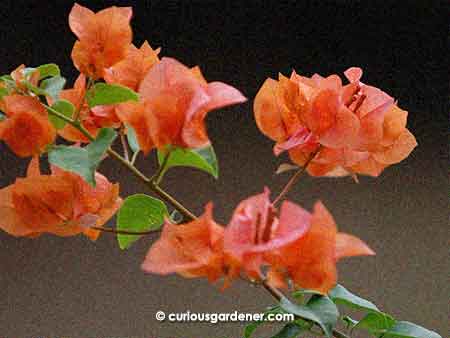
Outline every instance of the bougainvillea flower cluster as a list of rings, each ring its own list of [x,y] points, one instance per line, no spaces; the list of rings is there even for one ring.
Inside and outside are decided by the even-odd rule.
[[[254,110],[256,121],[261,131],[276,142],[273,152],[277,155],[287,150],[293,162],[301,166],[309,163],[307,170],[313,176],[338,176],[346,174],[361,174],[377,176],[388,166],[399,162],[406,158],[416,146],[416,140],[406,127],[407,112],[398,107],[393,98],[379,89],[361,82],[362,70],[353,66],[344,73],[350,83],[343,85],[340,77],[336,75],[325,77],[315,74],[310,78],[298,75],[294,70],[289,79],[280,74],[278,81],[269,78],[264,82],[255,99]],[[313,156],[312,162],[308,160]]]
[[[162,236],[150,249],[142,266],[145,271],[160,274],[177,273],[186,277],[205,277],[214,282],[224,276],[226,285],[233,279],[244,275],[253,280],[260,280],[264,278],[263,268],[269,268],[267,275],[268,282],[278,287],[286,287],[291,280],[296,287],[312,289],[325,293],[335,286],[337,281],[336,263],[339,259],[352,256],[373,255],[373,251],[358,238],[348,234],[338,232],[333,218],[321,202],[317,202],[312,214],[290,201],[284,201],[279,209],[272,204],[269,198],[269,190],[265,189],[263,193],[251,197],[241,202],[237,207],[228,226],[224,228],[213,221],[210,203],[206,208],[205,214],[193,222],[180,225],[175,225],[169,221],[165,224]]]
[[[230,105],[245,102],[246,98],[236,89],[222,82],[215,82],[207,83],[198,67],[189,68],[174,59],[165,57],[154,66],[150,70],[140,83],[139,92],[141,100],[139,104],[124,104],[119,114],[120,118],[131,125],[136,131],[140,146],[144,153],[148,153],[153,148],[161,149],[168,145],[179,146],[185,148],[200,148],[210,144],[206,131],[204,120],[209,111]]]
[[[316,202],[311,213],[285,197],[305,168],[312,176],[379,175],[386,167],[404,160],[416,146],[416,139],[406,127],[408,113],[399,107],[393,98],[381,90],[361,82],[362,70],[354,67],[345,71],[345,85],[339,75],[305,77],[293,72],[289,78],[279,74],[278,80],[267,78],[254,99],[254,112],[257,125],[264,134],[276,142],[273,149],[275,156],[287,152],[294,163],[301,167],[272,202],[269,189],[239,202],[226,227],[214,221],[212,202],[208,203],[203,214],[197,217],[160,186],[165,173],[172,167],[188,166],[218,177],[218,161],[207,132],[205,121],[209,112],[247,101],[246,97],[237,89],[223,82],[206,80],[198,66],[188,67],[170,56],[159,57],[161,48],[153,49],[146,40],[140,46],[133,44],[131,25],[132,9],[128,7],[110,7],[96,13],[75,3],[69,16],[69,25],[76,38],[71,55],[78,74],[72,88],[64,88],[66,82],[57,64],[44,64],[35,68],[21,65],[8,75],[0,75],[0,139],[19,157],[32,157],[26,175],[0,190],[0,229],[14,236],[35,238],[45,233],[65,237],[82,234],[95,241],[102,231],[116,234],[121,249],[126,249],[143,236],[162,230],[160,236],[150,248],[142,264],[143,271],[163,275],[175,273],[187,278],[205,278],[212,282],[222,282],[224,290],[237,278],[263,284],[277,299],[282,310],[295,313],[300,320],[288,324],[287,331],[304,332],[317,324],[329,338],[340,315],[332,295],[344,287],[337,285],[337,262],[344,257],[375,255],[359,237],[339,232],[331,214],[320,201]],[[156,197],[136,193],[122,201],[119,195],[119,184],[112,183],[97,170],[106,158],[116,161],[141,181]],[[139,153],[147,154],[157,152],[158,170],[148,178],[136,165]],[[283,308],[289,300],[278,290],[306,289],[312,296],[298,308],[296,304]],[[379,312],[373,304],[352,296],[347,302],[357,301],[356,308],[370,308],[370,316]],[[378,335],[381,322],[391,325],[395,320],[380,312],[380,318],[371,319],[377,326],[372,330]],[[44,175],[39,168],[42,158],[48,161],[50,172]],[[106,227],[106,223],[118,212],[115,228]],[[426,333],[412,337],[437,337]],[[55,145],[59,136],[65,142]]]
[[[42,175],[39,168],[39,162],[37,158],[33,158],[28,168],[26,177],[17,179],[15,183],[5,188],[0,190],[0,228],[14,236],[36,237],[44,233],[48,233],[60,236],[72,236],[82,233],[95,241],[101,232],[89,228],[93,226],[102,226],[114,215],[119,208],[122,200],[119,196],[119,185],[110,183],[102,174],[96,173],[96,187],[91,187],[78,176],[53,166],[51,175]]]

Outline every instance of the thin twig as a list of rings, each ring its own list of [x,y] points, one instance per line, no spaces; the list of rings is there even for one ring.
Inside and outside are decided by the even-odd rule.
[[[169,148],[164,156],[163,160],[159,167],[157,173],[150,179],[157,184],[161,184],[160,183],[164,175],[168,161],[170,157],[172,150],[173,149]]]
[[[120,136],[120,140],[122,145],[124,156],[124,157],[127,161],[131,161],[130,160],[129,152],[127,142],[125,135],[122,128],[121,130],[120,128],[119,132]]]
[[[317,146],[319,147],[313,152],[312,152],[310,156],[304,164],[291,178],[279,194],[275,199],[273,203],[274,206],[285,198],[287,194],[305,172],[308,166],[315,157],[319,152],[321,148],[321,146]]]
[[[132,235],[147,235],[155,233],[161,231],[159,230],[139,231],[133,232],[135,231],[119,230],[111,228],[101,227],[93,226],[89,228],[91,229],[98,230],[98,231],[107,232],[115,234]]]

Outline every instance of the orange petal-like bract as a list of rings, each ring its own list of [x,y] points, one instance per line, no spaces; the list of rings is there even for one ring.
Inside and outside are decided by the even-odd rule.
[[[307,232],[295,242],[278,250],[272,259],[278,268],[284,269],[297,287],[308,289],[313,289],[325,293],[335,286],[337,279],[337,273],[336,264],[339,259],[345,257],[368,255],[374,255],[374,253],[364,242],[353,236],[346,234],[337,232],[337,228],[333,218],[321,202],[317,202],[314,207],[314,211],[311,217],[311,221],[310,226]]]
[[[159,60],[158,56],[159,50],[153,50],[146,40],[139,49],[132,45],[129,48],[126,58],[109,68],[105,70],[104,78],[107,83],[114,83],[126,86],[135,91],[137,91],[141,82],[152,66],[156,64]]]
[[[132,41],[132,32],[130,24],[132,13],[131,7],[112,7],[104,9],[96,13],[75,3],[69,15],[69,26],[78,39],[75,44],[72,51],[72,57],[75,67],[82,73],[94,79],[103,78],[105,70],[125,58]]]
[[[215,281],[223,275],[223,227],[214,222],[212,215],[212,205],[211,203],[206,206],[204,215],[191,222],[179,225],[166,221],[163,231],[159,240],[154,243],[150,249],[142,265],[142,269],[147,272],[163,274],[177,273],[187,278],[196,277],[206,277],[211,282]]]
[[[52,175],[41,175],[37,158],[33,158],[28,168],[27,177],[17,179],[15,183],[5,188],[0,190],[0,228],[12,235],[34,237],[44,233],[54,234],[60,236],[72,236],[82,233],[93,240],[99,236],[100,232],[89,228],[92,226],[103,226],[115,213],[121,205],[118,185],[112,184],[102,175],[96,174],[96,187],[91,187],[81,177],[57,168],[52,168]]]
[[[84,74],[80,74],[74,84],[73,88],[69,89],[65,89],[61,91],[59,97],[63,99],[67,100],[73,104],[75,108],[79,113],[78,118],[86,130],[94,137],[97,135],[99,129],[103,127],[110,127],[115,128],[120,126],[120,121],[116,114],[116,109],[115,105],[107,105],[90,108],[84,100],[86,91],[86,78]],[[76,142],[88,143],[89,139],[75,127],[67,123],[62,129],[58,130],[58,134],[65,139],[69,141]]]
[[[230,105],[245,102],[246,98],[236,89],[221,82],[207,83],[197,68],[190,69],[174,59],[165,57],[152,67],[140,84],[139,91],[141,102],[137,104],[123,104],[118,110],[119,119],[131,125],[135,129],[140,146],[144,153],[148,153],[153,147],[162,148],[169,144],[186,148],[199,148],[208,145],[209,141],[204,122],[206,115],[209,111]]]
[[[236,274],[242,269],[253,278],[258,279],[261,274],[260,267],[268,264],[264,256],[272,251],[292,243],[305,234],[309,227],[310,219],[309,213],[292,202],[286,201],[282,204],[279,215],[277,210],[271,203],[269,199],[269,190],[266,188],[262,194],[253,196],[241,202],[237,207],[230,222],[225,231],[224,242],[224,249],[230,268],[231,277]]]
[[[56,130],[49,120],[47,111],[37,98],[28,96],[13,94],[2,98],[2,105],[7,118],[0,122],[0,140],[3,140],[18,156],[25,157],[37,155],[44,151],[47,145],[53,143],[56,137]]]
[[[269,78],[264,82],[255,99],[254,110],[257,125],[264,134],[276,142],[273,152],[277,155],[284,151],[288,151],[292,161],[302,167],[319,148],[320,151],[309,164],[307,169],[310,174],[316,176],[330,176],[346,174],[362,174],[378,176],[386,166],[400,162],[408,156],[417,144],[414,137],[406,128],[406,120],[407,112],[400,109],[391,97],[379,89],[359,82],[363,71],[359,68],[354,67],[347,70],[345,74],[350,83],[343,85],[341,80],[336,74],[325,78],[317,74],[309,78],[293,73],[289,79],[281,75],[278,81]]]

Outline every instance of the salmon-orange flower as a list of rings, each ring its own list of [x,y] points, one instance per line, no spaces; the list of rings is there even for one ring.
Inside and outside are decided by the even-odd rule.
[[[309,164],[307,169],[310,174],[316,176],[332,176],[359,173],[376,176],[388,165],[399,162],[408,156],[416,144],[414,136],[406,129],[406,113],[398,108],[391,97],[377,88],[363,84],[359,80],[363,74],[361,69],[353,67],[345,72],[350,83],[343,85],[341,80],[336,74],[325,78],[316,74],[309,78],[301,76],[293,72],[290,79],[280,75],[278,81],[267,79],[256,96],[254,106],[256,122],[261,131],[276,142],[274,149],[276,155],[288,150],[291,160],[302,167],[320,148],[320,151]]]
[[[341,258],[354,256],[369,255],[374,255],[374,252],[363,242],[359,239],[351,235],[338,232],[333,218],[321,202],[317,202],[314,207],[314,211],[311,217],[311,221],[310,226],[303,236],[299,237],[296,241],[279,249],[270,259],[274,266],[274,271],[278,272],[277,278],[281,277],[279,271],[285,271],[287,277],[291,279],[297,287],[316,290],[325,293],[335,286],[337,281],[337,273],[336,264]]]
[[[280,208],[280,212],[273,206],[269,199],[270,191],[266,188],[264,192],[258,195],[253,196],[241,202],[235,210],[231,220],[225,231],[224,240],[224,248],[229,270],[228,274],[230,278],[237,276],[242,269],[249,276],[254,279],[259,279],[261,275],[261,265],[267,265],[266,255],[275,250],[290,244],[299,239],[308,230],[310,222],[310,214],[306,211],[292,202],[284,201]]]
[[[161,49],[153,50],[146,40],[139,49],[132,45],[129,48],[126,58],[105,70],[104,80],[108,83],[114,83],[126,86],[135,91],[137,91],[141,82],[152,66],[159,61],[158,55],[160,50]]]
[[[169,144],[186,148],[199,148],[208,145],[209,141],[206,131],[204,120],[209,111],[230,105],[246,101],[245,97],[236,89],[222,82],[207,83],[197,68],[190,69],[174,59],[164,57],[152,67],[140,84],[139,91],[141,102],[137,104],[123,104],[118,114],[122,121],[130,124],[136,131],[140,146],[144,153],[148,153],[153,147],[162,148]]]
[[[82,73],[92,78],[97,79],[103,77],[105,68],[109,68],[126,57],[127,52],[132,41],[132,32],[130,24],[132,13],[131,7],[111,7],[95,13],[89,9],[75,3],[69,15],[69,26],[78,39],[75,43],[72,52],[72,57],[75,67]]]
[[[47,145],[53,143],[56,137],[56,131],[54,127],[48,120],[48,114],[46,110],[36,97],[25,96],[14,94],[2,98],[2,109],[5,111],[7,118],[0,122],[0,140],[3,140],[18,156],[25,157],[36,155],[44,151]]]
[[[83,126],[91,135],[95,137],[99,129],[103,127],[116,127],[120,126],[120,121],[117,116],[114,105],[97,106],[90,109],[85,99],[86,89],[86,78],[84,74],[80,74],[76,80],[73,88],[62,90],[59,95],[60,99],[64,99],[69,101],[74,105],[75,110],[79,112],[78,117]],[[62,129],[58,131],[59,135],[68,141],[85,143],[89,142],[85,135],[81,133],[78,129],[68,123]]]
[[[0,228],[12,235],[19,236],[35,237],[47,232],[60,236],[72,236],[82,233],[94,241],[99,235],[99,231],[88,228],[92,225],[100,226],[107,222],[119,208],[121,200],[118,194],[119,187],[110,183],[104,176],[96,173],[96,188],[91,187],[77,175],[63,171],[57,168],[52,168],[52,175],[44,175],[40,174],[38,158],[34,158],[28,168],[27,177],[17,179],[15,183],[5,188],[0,190]]]
[[[223,227],[214,222],[212,215],[212,205],[210,202],[205,209],[205,213],[199,218],[191,222],[179,225],[174,224],[167,220],[164,226],[160,239],[155,242],[150,249],[142,265],[144,271],[163,275],[173,273],[177,273],[187,278],[200,277],[206,277],[209,281],[214,282],[224,274],[223,263]]]

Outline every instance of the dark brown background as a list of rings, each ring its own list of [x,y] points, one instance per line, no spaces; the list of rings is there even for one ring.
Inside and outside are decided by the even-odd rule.
[[[449,266],[448,253],[448,52],[448,1],[373,1],[369,2],[331,1],[303,1],[299,4],[285,1],[188,2],[140,1],[134,7],[133,24],[136,44],[148,39],[153,46],[163,46],[162,55],[174,56],[189,65],[200,64],[207,79],[225,81],[241,89],[250,99],[249,103],[212,113],[208,118],[209,131],[220,160],[221,176],[217,182],[203,173],[187,169],[172,170],[164,185],[189,207],[199,213],[206,201],[214,200],[216,218],[225,224],[237,202],[267,185],[276,193],[289,177],[273,175],[280,160],[272,157],[271,142],[258,132],[252,116],[251,99],[267,76],[276,76],[278,71],[288,74],[293,66],[303,74],[343,72],[348,66],[359,65],[365,69],[364,81],[381,87],[399,100],[400,106],[410,111],[409,126],[418,139],[419,146],[406,161],[385,171],[379,179],[363,178],[358,186],[349,179],[320,179],[304,178],[291,194],[292,199],[310,208],[315,200],[322,199],[335,216],[341,230],[351,232],[366,240],[378,252],[375,258],[355,258],[340,263],[340,281],[350,289],[365,296],[399,319],[409,320],[438,331],[443,337],[448,335]],[[106,234],[95,244],[81,237],[67,239],[45,236],[35,240],[15,238],[0,232],[0,337],[34,337],[213,338],[240,337],[243,324],[189,324],[157,323],[153,317],[158,309],[173,312],[223,312],[236,310],[255,312],[272,303],[272,299],[262,290],[238,283],[224,293],[202,281],[144,275],[139,266],[153,238],[143,239],[127,251],[120,251],[113,236]],[[2,1],[1,6],[0,73],[8,73],[22,62],[32,66],[54,61],[59,64],[71,84],[76,74],[69,57],[74,40],[66,21],[72,2],[56,1]],[[4,187],[25,171],[26,161],[17,159],[4,145],[0,144],[0,186]],[[121,181],[123,197],[144,188],[113,162],[105,161],[100,170],[114,181]],[[154,169],[154,157],[139,160],[140,167],[150,175]],[[131,4],[126,1],[104,3],[89,1],[89,6],[96,10],[112,4]],[[263,331],[260,335],[267,336],[271,330]]]

